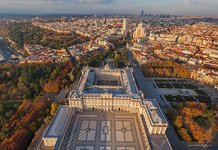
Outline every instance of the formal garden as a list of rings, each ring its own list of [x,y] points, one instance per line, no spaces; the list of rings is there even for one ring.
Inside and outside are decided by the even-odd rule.
[[[168,111],[167,116],[173,126],[175,130],[179,136],[180,139],[183,140],[187,142],[197,142],[200,144],[215,142],[217,134],[218,121],[216,117],[216,112],[218,111],[218,107],[216,106],[210,107],[212,108],[206,107],[208,106],[203,103],[189,102],[188,103],[184,103],[178,106],[176,106],[176,109],[172,109]]]
[[[198,102],[205,103],[209,106],[212,102],[212,100],[209,95],[202,87],[202,86],[197,84],[189,79],[179,79],[181,78],[175,79],[175,78],[173,79],[153,79],[155,83],[157,88],[159,88],[160,89],[158,90],[169,89],[169,93],[163,95],[168,102],[176,104],[178,103],[185,102]],[[170,92],[171,90],[178,91],[176,95],[174,94],[173,96]]]

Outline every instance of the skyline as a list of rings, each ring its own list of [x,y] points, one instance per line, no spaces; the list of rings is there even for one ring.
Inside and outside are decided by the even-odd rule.
[[[61,13],[72,14],[100,14],[104,13],[109,14],[139,14],[142,9],[147,13],[161,14],[182,15],[186,15],[209,16],[218,16],[218,11],[216,7],[218,4],[218,0],[164,0],[164,2],[161,0],[134,0],[134,3],[130,0],[40,0],[36,1],[32,0],[2,0],[0,8],[0,14],[34,14],[38,15],[43,14],[57,14]]]
[[[23,150],[36,149],[45,150],[49,149],[60,150],[145,150],[157,149],[161,150],[194,149],[216,149],[218,145],[218,120],[217,116],[218,108],[218,14],[216,8],[218,2],[214,0],[6,0],[1,0],[0,7],[0,150]]]

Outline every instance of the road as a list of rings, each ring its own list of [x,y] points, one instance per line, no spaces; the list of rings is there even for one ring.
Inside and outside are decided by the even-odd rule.
[[[141,71],[141,69],[139,63],[135,60],[130,52],[128,52],[128,56],[129,62],[133,69],[133,74],[136,80],[137,84],[139,88],[144,94],[145,98],[152,99],[156,99],[160,105],[161,104],[163,103],[163,102],[159,95],[157,90],[153,87],[153,81],[150,79],[146,79]]]
[[[9,47],[1,40],[0,41],[0,61],[7,61],[13,58],[12,54],[13,56],[18,55],[18,53],[13,50]]]
[[[128,52],[128,57],[131,67],[132,65],[133,70],[133,74],[137,83],[139,90],[140,90],[144,93],[144,97],[148,99],[156,99],[160,106],[163,111],[165,109],[169,107],[167,106],[165,106],[163,102],[165,102],[160,98],[159,94],[160,95],[158,91],[154,88],[153,83],[154,82],[150,79],[146,79],[142,73],[140,67],[139,63],[134,59],[132,54],[130,53],[132,52]],[[183,144],[182,144],[175,131],[171,125],[170,123],[169,126],[166,132],[167,137],[173,149],[178,150],[184,150],[186,149]]]

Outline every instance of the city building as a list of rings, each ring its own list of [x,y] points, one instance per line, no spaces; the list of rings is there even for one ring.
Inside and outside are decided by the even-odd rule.
[[[155,99],[145,99],[142,92],[138,90],[136,83],[133,76],[133,72],[132,68],[122,68],[124,69],[111,68],[108,63],[104,68],[83,67],[83,68],[81,77],[77,85],[69,94],[68,99],[69,105],[59,107],[59,108],[47,130],[43,138],[44,147],[55,149],[72,149],[81,150],[85,149],[90,150],[95,150],[96,146],[100,149],[107,149],[109,150],[114,149],[119,150],[120,148],[133,150],[144,149],[151,149],[149,142],[148,134],[159,136],[164,135],[165,145],[165,149],[172,149],[165,135],[168,124],[165,117]],[[104,141],[109,142],[106,147],[102,143]],[[97,141],[96,136],[100,136],[100,141]],[[128,145],[123,147],[119,145]],[[114,140],[114,143],[109,143]],[[90,142],[94,144],[94,147]]]
[[[127,20],[125,19],[123,19],[123,25],[122,32],[124,36],[127,36],[128,31],[127,24]]]
[[[144,10],[141,10],[141,12],[140,16],[143,17],[144,15]]]
[[[216,74],[211,72],[207,73],[209,72],[202,69],[197,69],[199,70],[196,70],[192,72],[191,73],[191,78],[199,81],[205,84],[212,85],[212,86],[216,86],[218,83],[218,77],[216,72]]]
[[[136,39],[140,39],[144,37],[145,35],[145,30],[143,26],[143,24],[141,21],[136,28],[136,29],[133,34],[133,38]]]

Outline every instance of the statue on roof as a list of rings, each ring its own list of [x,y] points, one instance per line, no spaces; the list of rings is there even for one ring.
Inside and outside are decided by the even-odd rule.
[[[106,61],[106,65],[104,67],[105,70],[109,70],[114,68],[114,60],[112,59],[106,59],[105,63]]]

